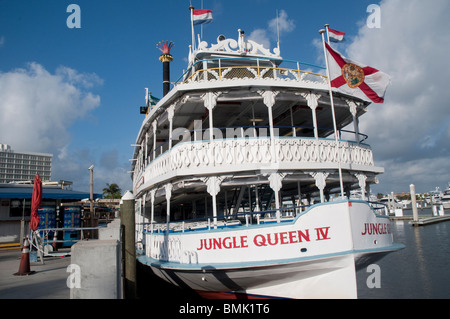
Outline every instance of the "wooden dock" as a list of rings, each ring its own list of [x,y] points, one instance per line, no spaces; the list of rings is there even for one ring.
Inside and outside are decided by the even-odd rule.
[[[450,220],[450,215],[439,216],[435,216],[429,215],[421,216],[416,220],[414,220],[414,218],[415,217],[406,215],[407,216],[391,216],[389,217],[391,221],[409,221],[409,225],[410,224],[414,226],[422,226],[437,223],[446,221]]]
[[[450,220],[450,215],[444,216],[446,215],[442,216],[437,216],[422,218],[417,219],[419,220],[411,220],[409,223],[414,226],[423,226],[436,223],[442,222]]]

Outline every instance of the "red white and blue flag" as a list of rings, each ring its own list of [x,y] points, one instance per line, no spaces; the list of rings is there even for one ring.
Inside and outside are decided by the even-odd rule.
[[[330,41],[333,42],[340,42],[344,41],[345,32],[338,31],[330,28],[328,28],[328,36]]]
[[[387,87],[390,83],[390,76],[376,69],[346,58],[338,52],[332,49],[331,46],[325,43],[327,54],[331,84],[332,87],[336,88],[343,93],[356,97],[369,102],[380,103],[384,103],[384,97]]]
[[[211,10],[204,9],[200,9],[198,10],[193,10],[192,18],[193,20],[193,25],[207,24],[212,22],[213,21],[212,12]]]

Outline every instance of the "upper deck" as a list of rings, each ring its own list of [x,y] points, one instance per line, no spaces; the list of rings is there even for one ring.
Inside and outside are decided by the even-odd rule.
[[[323,67],[303,62],[283,59],[280,55],[280,48],[275,48],[272,52],[261,45],[251,40],[246,40],[242,30],[238,30],[239,34],[238,41],[221,36],[217,37],[217,43],[210,46],[204,41],[200,42],[198,48],[194,51],[190,49],[188,69],[172,83],[172,88],[168,94],[159,101],[148,113],[142,124],[136,143],[140,144],[151,123],[173,104],[183,99],[185,111],[190,109],[189,103],[195,99],[200,99],[203,93],[212,91],[222,93],[216,101],[226,103],[230,106],[226,110],[228,118],[240,115],[242,110],[234,113],[231,105],[244,105],[246,101],[261,99],[261,95],[255,94],[259,90],[275,90],[279,93],[274,109],[285,100],[290,100],[290,104],[295,104],[296,99],[301,101],[304,94],[313,93],[320,94],[322,98],[319,104],[329,104],[327,78]],[[337,108],[348,108],[349,101],[355,101],[356,118],[365,112],[365,107],[369,103],[335,92]],[[340,129],[352,121],[346,116],[338,116],[336,120]],[[332,128],[331,122],[321,127]],[[253,106],[254,112],[258,113],[257,106]],[[330,130],[324,135],[325,136],[332,134]],[[243,122],[243,127],[249,124]],[[248,118],[255,118],[249,114]],[[180,127],[187,127],[180,123]],[[342,119],[343,123],[339,123]]]
[[[320,183],[319,179],[325,178],[329,189],[339,186],[338,169],[343,169],[346,187],[351,188],[353,184],[363,186],[377,181],[375,175],[384,171],[374,165],[372,151],[366,143],[367,136],[359,132],[358,118],[366,112],[367,102],[333,91],[335,115],[332,111],[327,80],[322,67],[281,58],[279,48],[270,51],[250,40],[246,41],[240,32],[238,41],[219,37],[217,43],[208,47],[207,42],[201,42],[196,50],[190,52],[188,69],[174,82],[172,88],[146,115],[137,138],[132,168],[133,184],[136,195],[159,189],[157,197],[165,195],[164,186],[173,183],[198,189],[212,175],[218,175],[222,185],[233,187],[239,184],[268,183],[267,172],[278,172],[297,189],[297,183]],[[336,121],[337,139],[331,138],[335,133],[333,117]],[[321,190],[322,197],[325,186]]]

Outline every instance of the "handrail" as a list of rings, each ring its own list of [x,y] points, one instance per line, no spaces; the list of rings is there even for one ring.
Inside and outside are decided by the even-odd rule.
[[[260,126],[237,126],[225,127],[213,128],[213,130],[225,131],[228,129],[239,129],[246,130],[250,128],[255,129],[268,129],[271,127],[267,125]],[[149,151],[149,155],[155,153],[155,159],[156,159],[170,149],[164,151],[164,147],[168,145],[170,140],[168,139],[161,144],[157,147]],[[291,128],[292,130],[305,129],[315,129],[311,126],[287,126],[275,125],[274,128]],[[183,134],[188,134],[195,137],[197,135],[194,133],[209,131],[209,128],[201,128],[203,129],[186,130]],[[361,144],[368,139],[368,135],[358,132],[358,136],[360,137],[359,142]],[[338,129],[339,135],[340,137],[343,132],[352,134],[356,134],[356,132],[350,130]],[[332,130],[332,128],[322,127],[318,127],[318,130],[321,131]],[[190,142],[209,141],[209,138],[205,139],[204,140],[203,135],[200,140],[195,140]],[[357,141],[342,140],[341,138],[340,141],[353,142]],[[294,136],[297,138],[306,138],[301,136]],[[160,151],[160,154],[156,156],[156,152]],[[289,136],[283,136],[286,137],[294,137],[293,135]],[[261,137],[269,137],[269,135],[265,136],[264,135]],[[172,140],[175,142],[180,142],[177,140]],[[232,139],[236,139],[235,135]],[[245,138],[245,135],[240,137]],[[252,137],[257,137],[256,135]],[[223,138],[227,139],[226,137]]]
[[[206,216],[198,218],[187,219],[169,222],[169,232],[180,232],[190,231],[193,229],[205,229],[229,227],[238,226],[243,226],[247,227],[254,224],[253,220],[256,216],[256,225],[260,225],[262,223],[272,223],[274,222],[279,223],[283,222],[283,217],[285,221],[295,219],[298,215],[314,205],[313,203],[309,205],[303,205],[299,206],[285,207],[263,211],[244,212],[226,215],[210,216]],[[144,232],[146,231],[152,233],[156,232],[159,233],[167,233],[167,222],[148,222],[146,223],[136,223],[136,225],[143,226]],[[386,205],[379,202],[365,201],[377,214],[377,210],[384,210]],[[260,219],[260,216],[268,214],[270,216],[277,213],[275,212],[280,211],[281,220],[277,221],[274,217],[270,217],[270,219]],[[287,216],[283,216],[283,211],[290,211],[295,213],[295,215]],[[241,222],[240,217],[245,220],[245,224],[240,223],[237,225],[232,222],[237,220]],[[221,225],[211,223],[215,219],[219,222],[225,222]],[[205,224],[196,225],[195,224],[197,222],[208,222]],[[194,228],[186,226],[194,224]],[[150,229],[145,230],[146,226],[150,226]],[[383,207],[374,207],[374,205],[379,205]],[[226,225],[228,221],[230,224]]]
[[[224,70],[233,69],[246,69],[244,70],[254,69],[257,71],[257,75],[255,75],[255,78],[262,78],[262,70],[279,70],[280,72],[280,75],[273,74],[271,77],[276,78],[281,75],[287,75],[281,72],[288,73],[289,71],[297,73],[299,80],[302,74],[311,75],[319,77],[325,79],[326,81],[327,77],[321,74],[308,71],[305,71],[297,69],[281,68],[277,67],[261,66],[256,66],[250,65],[248,66],[237,66],[219,67],[203,69],[200,69],[196,71],[186,79],[182,83],[187,83],[193,79],[194,79],[196,75],[206,71],[206,72],[211,71],[218,71],[218,80],[222,80],[223,76]],[[175,82],[178,83],[180,82]]]
[[[267,58],[238,57],[223,57],[225,58],[207,59],[199,60],[189,67],[174,83],[177,84],[181,82],[185,82],[186,80],[181,81],[184,77],[192,71],[194,67],[201,63],[206,62],[213,62],[217,61],[220,65],[220,61],[237,60],[251,60],[256,62],[256,65],[245,66],[246,69],[250,67],[255,68],[271,68],[269,67],[260,66],[259,63],[261,61],[276,61],[279,66],[282,62],[295,63],[297,64],[297,69],[281,68],[274,68],[277,69],[286,70],[290,70],[298,72],[308,73],[318,75],[322,77],[328,78],[324,75],[307,71],[300,70],[300,65],[305,65],[309,67],[312,67],[320,69],[326,69],[320,66],[304,62],[297,61],[285,59]],[[191,77],[196,73],[200,71],[209,70],[211,69],[205,69],[201,70],[198,70],[191,75]],[[233,68],[233,66],[228,66],[229,67],[219,67],[222,68]],[[235,67],[243,67],[241,66],[234,66]],[[217,68],[211,68],[214,69],[219,69]]]
[[[207,147],[214,147],[215,143],[227,143],[233,141],[244,141],[248,140],[249,143],[260,143],[257,141],[262,141],[273,140],[267,135],[268,131],[262,131],[262,134],[253,136],[246,135],[249,133],[248,129],[254,130],[258,128],[263,128],[267,130],[268,126],[242,126],[244,127],[237,127],[233,133],[237,133],[241,132],[241,135],[237,134],[228,138],[219,137],[214,133],[212,142],[207,135],[203,134],[197,141],[194,134],[200,132],[204,132],[209,129],[197,129],[180,131],[179,138],[172,136],[172,146],[169,150],[170,140],[166,140],[156,148],[149,148],[146,153],[139,153],[139,164],[134,166],[133,171],[136,177],[134,180],[136,184],[140,181],[143,173],[154,165],[159,168],[155,171],[152,167],[152,173],[157,175],[162,172],[162,168],[172,164],[165,163],[167,158],[172,163],[171,152],[179,147],[183,150],[185,148],[195,147],[198,142],[201,145],[212,145]],[[337,143],[345,143],[341,145],[347,150],[349,155],[353,152],[357,152],[356,160],[359,165],[365,165],[374,166],[369,144],[362,143],[368,136],[360,133],[358,134],[365,137],[362,141],[358,139],[354,141],[343,139],[340,135]],[[274,139],[275,144],[280,143],[284,145],[287,143],[292,146],[291,140],[295,144],[299,143],[299,145],[305,143],[310,144],[306,141],[315,141],[313,143],[323,144],[328,148],[335,143],[335,139],[325,138],[316,138],[312,136],[294,136],[293,133],[288,136],[278,136]],[[303,126],[283,126],[286,128],[294,128]],[[336,160],[334,157],[327,158],[332,162]],[[177,165],[184,165],[180,161],[176,161]],[[353,133],[352,131],[342,130],[342,132]],[[350,157],[346,157],[349,162],[353,161]],[[365,154],[359,154],[360,150]],[[233,127],[228,127],[228,129],[233,129]],[[247,131],[243,130],[247,127]],[[177,151],[173,154],[177,155]],[[292,161],[292,158],[287,160]]]
[[[242,212],[228,215],[208,216],[184,220],[170,221],[169,226],[169,231],[188,231],[193,228],[186,228],[186,224],[193,224],[196,222],[206,222],[208,223],[195,226],[204,226],[200,229],[206,228],[210,229],[215,227],[227,227],[225,222],[233,222],[232,218],[239,219],[239,217],[245,219],[245,226],[247,227],[253,223],[252,221],[253,217],[256,217],[256,223],[259,224],[267,222],[276,222],[276,219],[270,220],[261,220],[259,217],[266,214],[276,214],[277,209],[270,210],[253,212]],[[283,218],[295,218],[299,213],[295,211],[301,211],[314,205],[303,205],[301,206],[296,206],[279,208],[280,213],[282,220],[279,222],[283,222]],[[136,225],[148,226],[152,226],[150,232],[154,232],[163,233],[167,231],[167,229],[153,229],[159,226],[167,227],[167,222],[157,222],[151,223],[146,223],[136,223]],[[283,216],[283,211],[290,211],[295,212],[295,216]],[[211,221],[215,219],[225,223],[224,225],[214,225]],[[236,226],[236,224],[230,224],[228,227]],[[181,229],[176,227],[181,225]]]

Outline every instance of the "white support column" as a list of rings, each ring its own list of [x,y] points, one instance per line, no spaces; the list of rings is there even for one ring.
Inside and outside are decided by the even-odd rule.
[[[227,192],[226,190],[224,195],[225,195],[224,211],[224,215],[227,216],[228,216],[229,213],[228,208],[228,203]]]
[[[350,100],[346,100],[353,118],[353,122],[355,134],[355,140],[358,144],[360,142],[359,135],[359,121],[357,117],[356,116],[357,112],[357,108],[358,104],[355,102]]]
[[[144,163],[146,167],[148,164],[148,136],[149,138],[148,130],[145,135],[145,163]]]
[[[141,230],[142,225],[141,221],[142,211],[142,198],[140,198],[135,200],[134,214],[135,222],[135,241],[137,244],[140,240],[141,242],[142,228]]]
[[[154,215],[154,206],[156,189],[154,189],[150,191],[150,196],[152,205],[151,208],[151,216],[150,220],[151,226],[151,233],[153,233]]]
[[[220,96],[222,92],[208,92],[204,94],[200,97],[203,99],[205,108],[207,108],[209,113],[209,121],[210,137],[210,141],[213,141],[213,110],[214,108],[217,104],[217,100],[219,96]]]
[[[204,94],[200,97],[203,99],[205,108],[207,108],[209,113],[209,139],[211,144],[210,151],[210,163],[215,164],[215,157],[213,143],[214,132],[213,117],[213,110],[216,105],[217,105],[217,101],[218,97],[223,93],[221,92],[208,92]]]
[[[276,216],[277,222],[279,223],[281,218],[280,207],[280,203],[279,192],[282,186],[282,181],[285,175],[286,174],[276,173],[271,173],[269,177],[270,186],[273,191],[274,191],[275,196]]]
[[[306,100],[308,105],[312,111],[313,122],[314,128],[314,135],[317,140],[319,138],[318,131],[318,127],[316,114],[316,110],[318,105],[318,101],[321,96],[317,94],[309,93],[301,93],[301,94]]]
[[[155,159],[156,155],[156,136],[157,126],[157,122],[156,120],[152,122],[153,130],[153,160]]]
[[[275,99],[276,97],[279,93],[279,91],[265,91],[261,90],[257,92],[263,97],[263,101],[267,108],[268,108],[269,126],[270,135],[271,143],[272,161],[275,162],[277,157],[275,146],[275,137],[273,123],[273,105],[274,107],[276,101]]]
[[[293,137],[296,137],[296,130],[294,126],[293,111],[293,107],[291,104],[290,109],[290,116],[292,131]]]
[[[358,180],[361,191],[361,197],[362,200],[366,200],[366,184],[367,176],[364,174],[360,173],[356,173],[355,176]]]
[[[255,200],[256,202],[255,211],[258,212],[261,210],[259,204],[259,196],[258,185],[254,185],[255,189]]]
[[[170,201],[172,193],[173,185],[169,183],[165,185],[165,189],[166,195],[165,193],[166,201],[166,207],[167,212],[166,223],[167,226],[166,227],[167,233],[169,233],[170,213]]]
[[[144,145],[145,141],[142,141],[141,145],[140,146],[140,154],[139,154],[141,170],[144,171],[146,165],[145,164],[145,149]]]
[[[324,193],[324,189],[326,185],[326,178],[328,177],[329,173],[325,172],[311,172],[310,174],[315,180],[315,184],[317,188],[318,188],[320,193],[320,197],[321,203],[325,202]]]
[[[175,104],[173,104],[167,109],[169,124],[169,151],[172,147],[172,140],[173,124],[173,120],[174,114]]]
[[[214,228],[217,228],[217,210],[216,197],[220,190],[220,185],[223,179],[222,177],[212,176],[211,177],[205,178],[204,181],[206,183],[207,187],[207,191],[212,197],[213,218],[213,222]]]
[[[141,207],[141,227],[140,233],[141,239],[140,239],[143,244],[145,244],[145,239],[144,232],[145,228],[144,223],[148,222],[145,217],[145,208],[146,198],[146,194],[144,194],[142,198]]]

